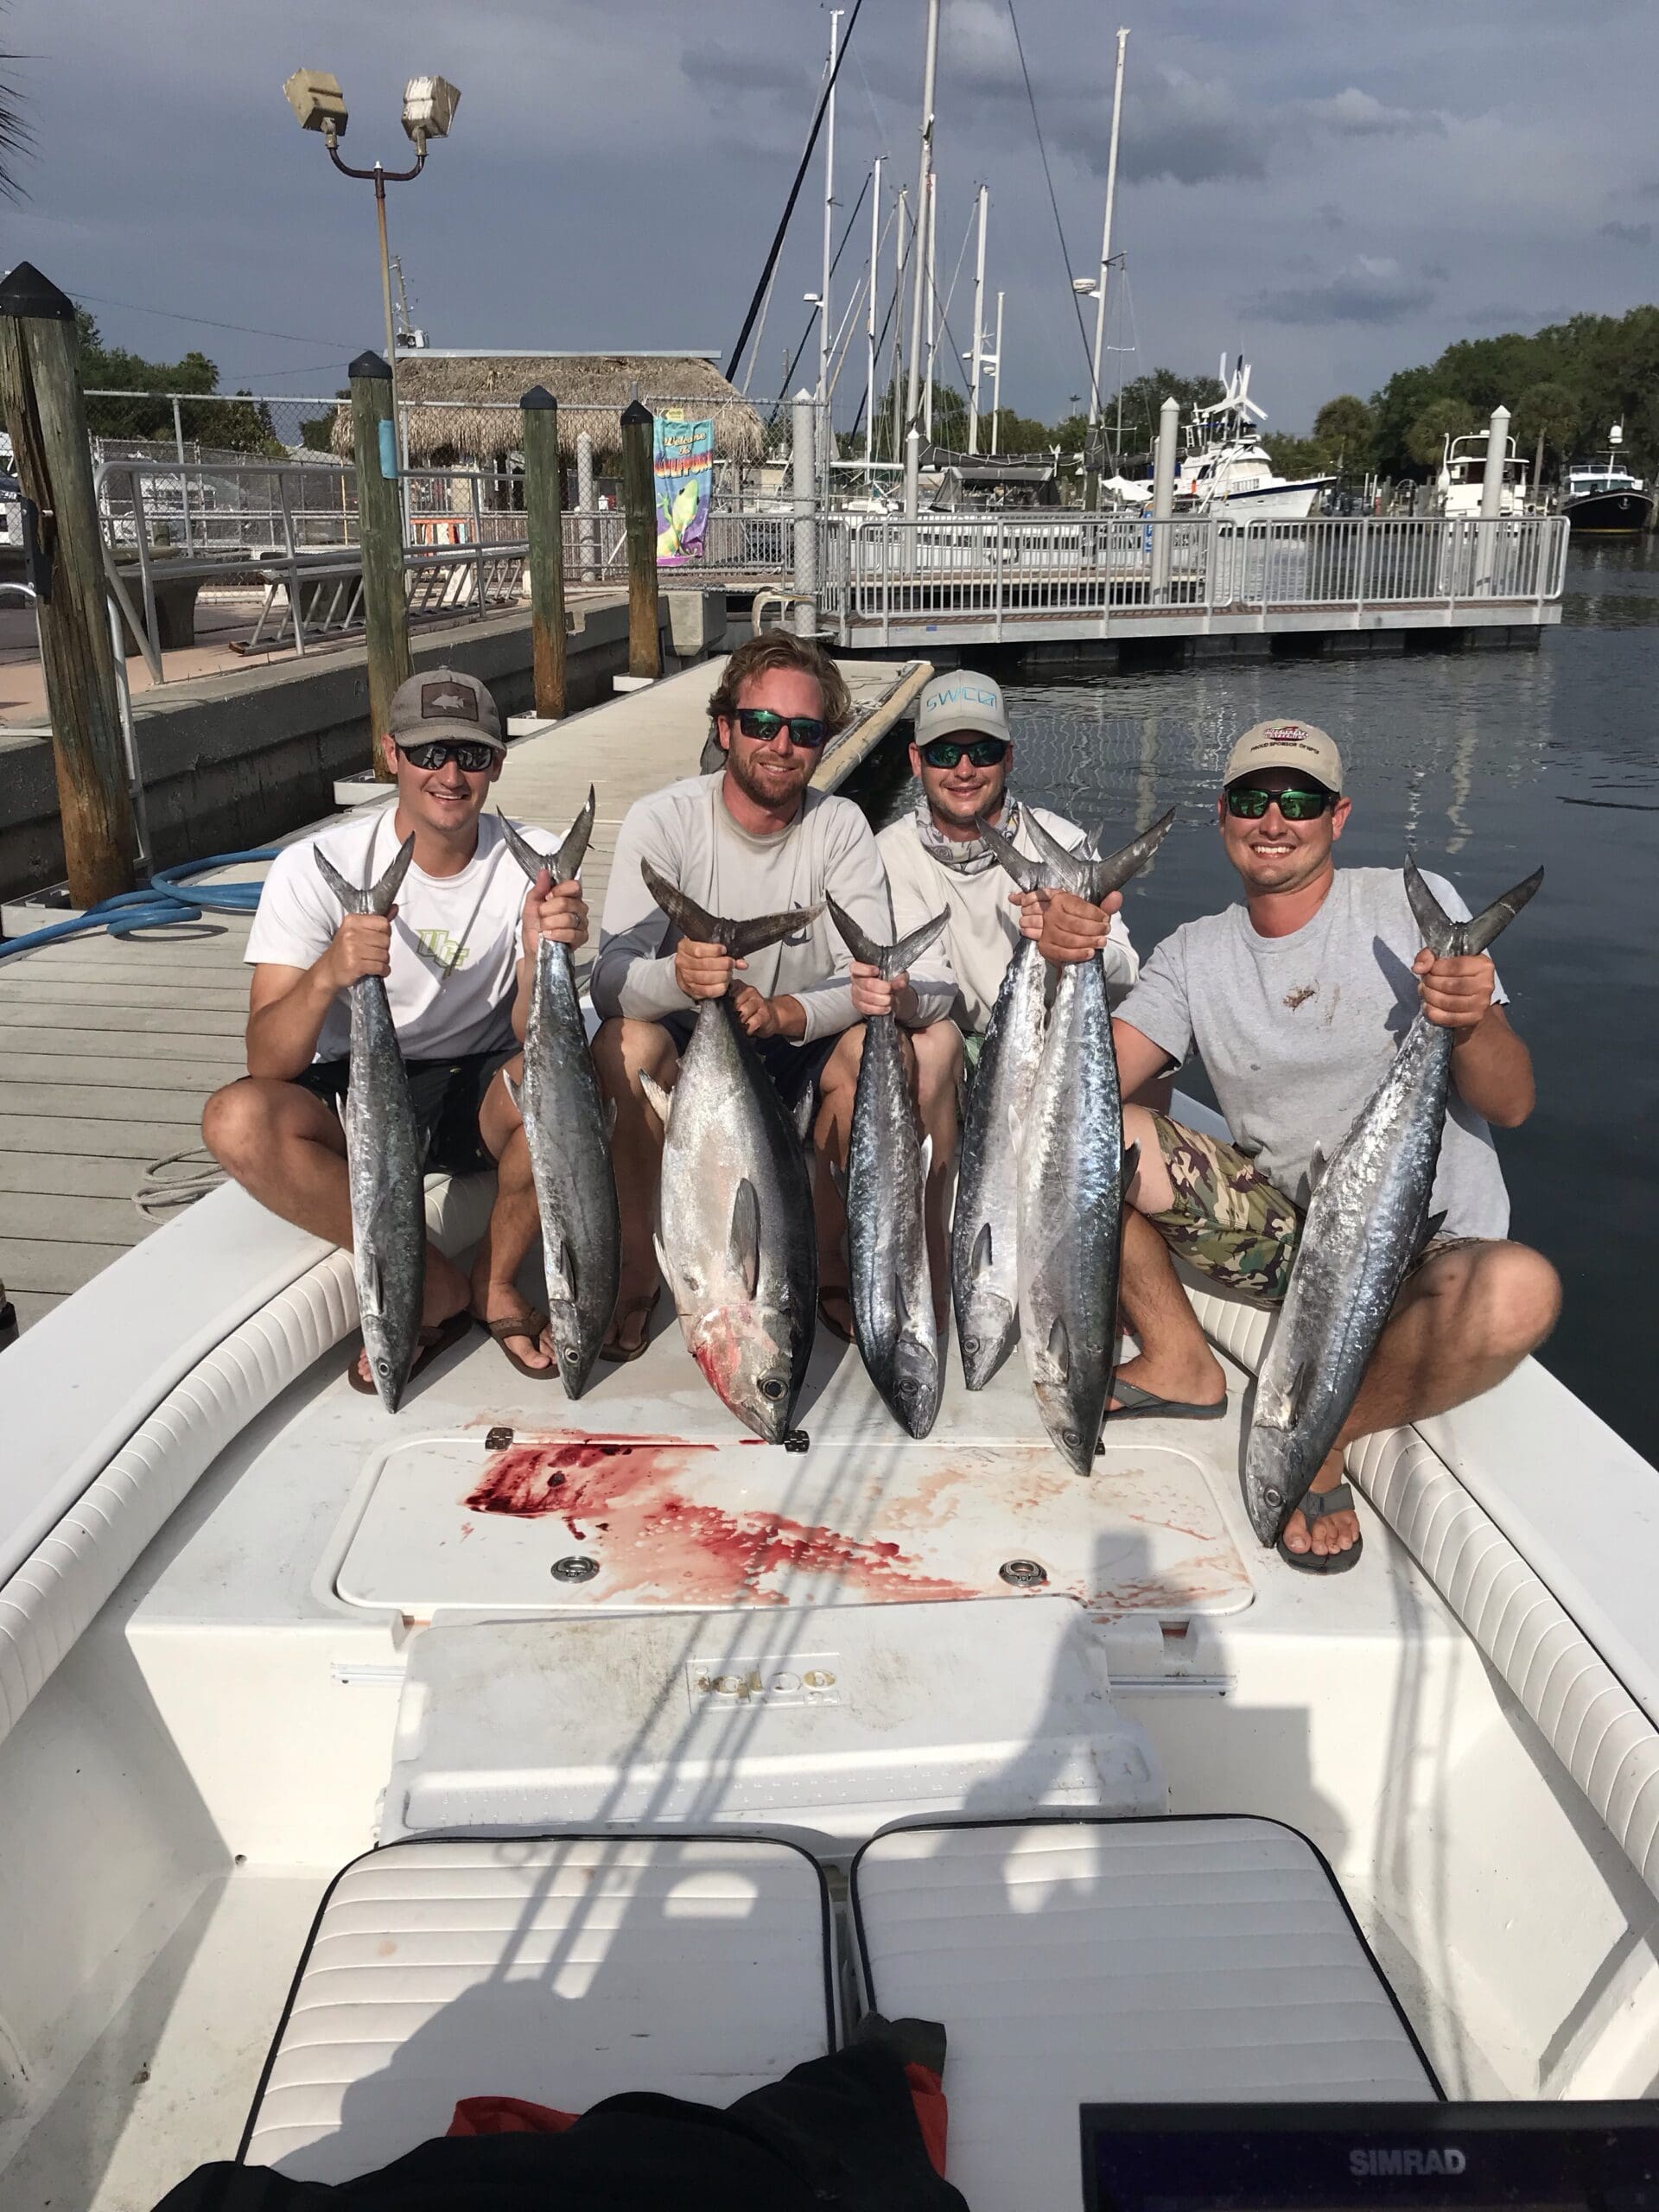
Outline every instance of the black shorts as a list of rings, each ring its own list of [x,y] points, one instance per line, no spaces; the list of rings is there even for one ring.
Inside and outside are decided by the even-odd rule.
[[[750,1039],[786,1109],[792,1112],[810,1092],[816,1106],[822,1072],[840,1037],[833,1033],[798,1044],[785,1038]],[[682,1011],[662,1018],[660,1022],[682,1058],[690,1043],[696,1016]]]
[[[427,1171],[461,1175],[493,1169],[496,1163],[480,1135],[479,1119],[484,1097],[496,1073],[516,1056],[516,1047],[448,1059],[404,1061],[417,1130],[429,1142],[425,1162]],[[299,1085],[332,1106],[338,1107],[349,1089],[349,1059],[345,1057],[316,1062],[296,1079]]]

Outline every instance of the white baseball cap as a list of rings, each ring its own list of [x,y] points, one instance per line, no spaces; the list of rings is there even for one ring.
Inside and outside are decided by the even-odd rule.
[[[958,731],[971,731],[1008,740],[1011,734],[1001,687],[989,677],[964,669],[938,675],[923,689],[918,706],[915,735],[918,748]]]
[[[1255,771],[1281,768],[1303,771],[1329,791],[1340,795],[1343,784],[1343,766],[1338,749],[1327,732],[1300,720],[1264,721],[1250,728],[1236,741],[1229,755],[1223,779],[1224,786]]]

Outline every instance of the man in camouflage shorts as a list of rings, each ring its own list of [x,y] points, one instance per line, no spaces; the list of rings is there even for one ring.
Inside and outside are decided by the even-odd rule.
[[[1142,1106],[1125,1109],[1125,1141],[1139,1147],[1124,1218],[1122,1304],[1141,1350],[1118,1374],[1107,1417],[1218,1418],[1225,1412],[1226,1382],[1170,1262],[1173,1250],[1210,1277],[1265,1305],[1283,1298],[1310,1186],[1390,1065],[1416,1013],[1452,1033],[1452,1085],[1432,1207],[1444,1226],[1400,1293],[1338,1443],[1283,1530],[1280,1554],[1296,1567],[1335,1573],[1357,1558],[1360,1529],[1343,1471],[1344,1448],[1357,1437],[1443,1412],[1493,1387],[1548,1334],[1559,1308],[1560,1284],[1548,1260],[1508,1238],[1509,1204],[1491,1130],[1520,1124],[1535,1103],[1530,1056],[1503,1012],[1504,996],[1489,957],[1438,957],[1423,946],[1398,869],[1334,868],[1332,854],[1351,809],[1336,744],[1311,724],[1287,721],[1256,725],[1231,748],[1216,811],[1225,854],[1241,879],[1244,902],[1184,925],[1154,950],[1114,1021],[1114,1042],[1125,1097],[1196,1055],[1211,1079],[1231,1139],[1222,1141]],[[1085,958],[1104,938],[1105,916],[1072,894],[1054,893],[1042,914],[1042,951],[1058,963]],[[1446,912],[1465,918],[1469,910],[1444,878],[1427,878]]]

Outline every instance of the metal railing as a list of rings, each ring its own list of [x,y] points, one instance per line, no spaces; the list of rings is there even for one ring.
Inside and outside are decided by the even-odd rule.
[[[987,637],[1016,639],[1044,629],[1109,633],[1113,620],[1160,616],[1167,634],[1281,616],[1330,613],[1356,623],[1369,612],[1444,620],[1459,608],[1507,604],[1539,607],[1561,594],[1568,537],[1561,518],[1534,516],[1469,521],[1432,517],[1239,523],[1217,516],[1165,519],[1058,512],[1028,518],[819,517],[814,535],[819,615],[844,644],[921,625],[971,626]]]

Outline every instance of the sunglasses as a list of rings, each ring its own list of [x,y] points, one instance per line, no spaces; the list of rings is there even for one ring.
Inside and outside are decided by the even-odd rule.
[[[453,740],[435,740],[410,745],[397,741],[397,749],[410,764],[420,772],[439,771],[452,760],[466,773],[481,773],[490,768],[498,757],[497,749],[486,742]]]
[[[805,750],[817,751],[824,745],[828,734],[826,721],[820,717],[781,715],[771,709],[739,709],[734,718],[743,736],[760,744],[771,744],[780,734],[787,737],[793,745]]]
[[[929,766],[946,771],[957,767],[964,754],[974,767],[985,768],[1001,764],[1009,750],[1009,741],[994,736],[986,736],[969,741],[938,739],[919,748],[920,757]]]
[[[1233,817],[1251,820],[1262,819],[1271,804],[1276,804],[1283,818],[1289,823],[1316,819],[1334,804],[1332,794],[1322,789],[1288,788],[1276,792],[1255,785],[1230,786],[1225,795],[1228,811]]]

